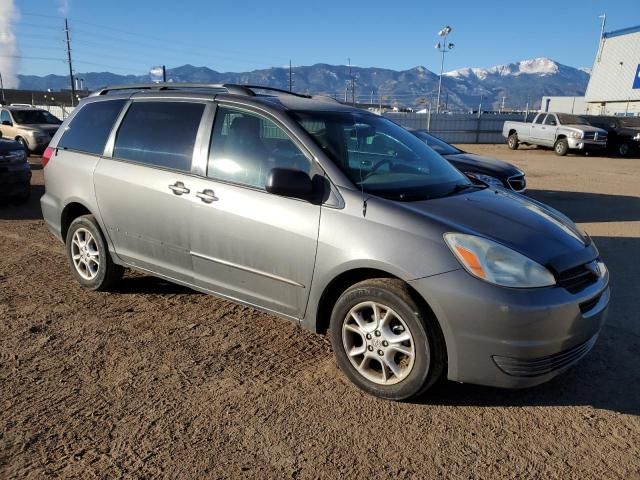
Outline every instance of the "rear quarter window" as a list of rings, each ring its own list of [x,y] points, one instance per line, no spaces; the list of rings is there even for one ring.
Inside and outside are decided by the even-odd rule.
[[[102,155],[109,135],[115,121],[127,100],[110,100],[105,101],[89,103],[82,107],[69,124],[58,144],[58,148],[69,149],[97,155]]]

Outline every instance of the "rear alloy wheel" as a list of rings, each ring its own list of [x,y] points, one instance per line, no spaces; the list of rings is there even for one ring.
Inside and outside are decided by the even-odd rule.
[[[77,281],[84,287],[94,290],[106,290],[112,287],[122,276],[124,269],[113,262],[107,248],[105,240],[93,215],[84,215],[77,218],[71,223],[66,236],[66,249],[72,272]]]
[[[436,321],[416,300],[404,282],[394,279],[371,279],[356,284],[343,293],[336,303],[331,318],[331,336],[338,366],[354,384],[366,392],[385,399],[404,400],[420,394],[441,377],[446,363],[442,335]]]
[[[618,147],[618,154],[622,157],[628,157],[631,152],[631,144],[628,142],[623,142],[625,143],[621,143]]]
[[[569,148],[568,141],[564,138],[562,138],[557,140],[554,146],[554,150],[556,154],[560,156],[564,156],[568,154]]]
[[[514,133],[509,136],[507,140],[507,144],[509,149],[514,150],[518,149],[519,145],[519,142],[518,137],[516,133]]]

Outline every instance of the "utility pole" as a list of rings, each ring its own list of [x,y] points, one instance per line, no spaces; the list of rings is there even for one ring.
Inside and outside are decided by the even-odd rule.
[[[162,71],[163,83],[166,83],[166,67],[164,64],[162,67]]]
[[[292,92],[293,90],[292,70],[292,64],[290,59],[289,62],[289,91]]]
[[[350,58],[348,58],[349,70],[349,75],[351,79],[351,87],[352,101],[352,105],[355,105],[355,79],[352,73],[352,69],[351,65]]]
[[[373,105],[373,101],[374,91],[372,88],[371,92],[370,101],[370,105]]]
[[[453,49],[454,45],[453,43],[447,43],[447,36],[451,33],[452,29],[449,25],[444,26],[437,35],[443,37],[442,43],[438,42],[436,45],[436,49],[442,54],[441,63],[441,67],[438,86],[437,102],[436,107],[436,113],[440,113],[440,101],[442,85],[442,80],[444,68],[445,53]]]
[[[67,54],[69,67],[71,88],[71,106],[73,107],[75,104],[76,91],[75,88],[72,63],[71,52],[70,38],[69,33],[68,20],[69,19],[65,18],[65,30],[66,38]]]
[[[1,71],[0,74],[0,87],[2,104],[4,105],[6,102],[4,88]]]
[[[502,98],[501,106],[500,111],[500,113],[503,113],[504,109],[506,96],[503,95]]]

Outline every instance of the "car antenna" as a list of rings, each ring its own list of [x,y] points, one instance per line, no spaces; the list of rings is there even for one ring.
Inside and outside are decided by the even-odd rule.
[[[363,208],[363,217],[366,217],[367,205],[367,200],[365,197],[363,182],[364,180],[362,174],[362,162],[360,159],[360,149],[361,147],[360,142],[360,138],[357,130],[357,126],[355,124],[354,126],[356,129],[356,142],[358,150],[357,151],[359,169],[360,181],[360,185],[362,198]]]

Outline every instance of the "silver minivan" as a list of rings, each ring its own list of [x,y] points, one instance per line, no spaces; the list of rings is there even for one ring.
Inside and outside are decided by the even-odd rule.
[[[325,98],[291,94],[267,88],[232,85],[155,84],[107,88],[84,100],[56,133],[43,157],[46,192],[41,201],[44,218],[51,232],[65,244],[72,274],[82,286],[96,290],[110,289],[127,267],[270,312],[317,332],[329,331],[339,368],[360,388],[380,397],[402,401],[421,393],[440,379],[511,388],[535,385],[550,379],[589,353],[599,335],[609,301],[609,274],[592,240],[561,213],[533,200],[501,188],[469,180],[414,135],[385,118]],[[395,151],[380,138],[394,138]]]

